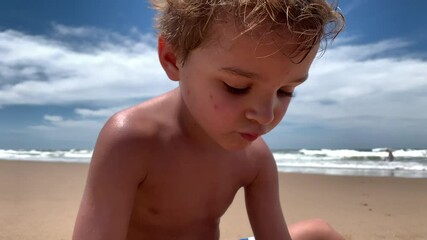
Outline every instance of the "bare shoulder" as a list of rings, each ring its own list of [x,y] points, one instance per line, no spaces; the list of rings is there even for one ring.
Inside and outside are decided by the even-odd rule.
[[[106,123],[102,129],[98,139],[98,143],[111,143],[115,144],[122,143],[130,144],[135,142],[136,143],[146,140],[150,140],[149,143],[158,135],[162,123],[156,119],[144,105],[145,104],[141,104],[136,106],[123,110],[113,115]]]
[[[105,124],[100,133],[96,144],[92,161],[92,165],[101,164],[116,164],[128,170],[139,170],[135,173],[141,177],[143,171],[147,171],[149,162],[155,156],[162,141],[168,133],[172,132],[173,127],[168,117],[163,114],[161,110],[167,112],[163,107],[167,105],[167,98],[161,97],[129,108],[121,111],[113,115]]]
[[[253,162],[258,170],[265,170],[265,168],[269,168],[269,170],[272,170],[271,168],[274,167],[273,170],[274,170],[277,171],[275,162],[274,157],[270,149],[264,141],[263,139],[259,139],[248,149],[249,153],[248,155],[251,156]]]
[[[250,151],[250,155],[254,157],[253,158],[260,162],[275,160],[274,159],[273,155],[270,149],[262,138],[260,138],[247,150]]]
[[[145,103],[122,111],[111,117],[102,129],[97,141],[90,166],[85,189],[76,222],[73,239],[125,239],[136,193],[138,188],[148,174],[150,161],[155,154],[155,150],[158,143],[158,133],[162,123],[156,120],[155,115]]]
[[[267,145],[262,139],[258,139],[249,146],[245,151],[243,162],[239,169],[244,169],[243,174],[245,179],[243,185],[245,188],[249,187],[258,181],[266,177],[268,178],[272,177],[277,176],[277,167],[273,155],[271,151]]]

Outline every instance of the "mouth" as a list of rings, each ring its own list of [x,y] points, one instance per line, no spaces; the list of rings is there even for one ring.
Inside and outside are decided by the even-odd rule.
[[[242,137],[243,138],[246,140],[251,142],[256,140],[260,135],[259,134],[247,133],[240,133],[240,134]]]

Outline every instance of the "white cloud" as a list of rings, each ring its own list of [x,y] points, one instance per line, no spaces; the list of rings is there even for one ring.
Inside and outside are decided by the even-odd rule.
[[[84,132],[85,137],[89,131],[95,136],[106,118],[124,107],[134,99],[156,95],[177,86],[168,80],[158,62],[154,37],[142,34],[134,29],[126,36],[98,29],[81,27],[69,27],[55,24],[53,36],[34,36],[11,30],[0,32],[0,106],[5,105],[30,104],[68,105],[79,106],[80,102],[101,108],[75,107],[76,119],[66,119],[59,116],[44,116],[49,123],[30,127],[33,129],[69,132],[69,136]],[[329,47],[323,57],[315,61],[310,73],[310,79],[297,89],[297,96],[292,103],[283,125],[279,127],[280,132],[290,122],[302,126],[316,126],[331,130],[366,131],[401,132],[427,135],[427,131],[424,125],[427,120],[427,111],[424,110],[427,105],[427,63],[425,59],[402,54],[410,43],[397,39],[362,45],[354,45],[351,38],[337,41],[334,48]],[[67,38],[79,39],[81,44],[77,44]],[[85,43],[85,38],[92,38]]]
[[[154,47],[150,45],[154,40],[148,36],[134,33],[132,38],[127,38],[114,33],[108,39],[108,32],[103,32],[102,41],[94,43],[74,44],[43,36],[33,36],[11,30],[0,32],[0,52],[2,56],[0,60],[0,105],[31,104],[54,104],[59,105],[86,102],[125,101],[131,99],[156,95],[167,89],[173,88],[175,84],[168,80],[160,66],[157,59],[157,53]],[[95,34],[101,32],[88,28],[68,28],[64,26],[56,25],[56,30],[59,35],[87,35],[93,30]]]
[[[315,62],[311,70],[310,79],[297,89],[297,95],[290,106],[288,114],[282,124],[282,133],[293,127],[285,127],[290,123],[296,125],[301,129],[314,127],[323,133],[317,142],[328,145],[328,139],[340,139],[336,142],[350,142],[359,136],[365,136],[364,140],[360,140],[359,147],[370,146],[372,138],[379,142],[400,145],[410,144],[421,147],[425,142],[427,115],[425,109],[427,105],[427,66],[426,60],[403,56],[392,56],[387,52],[398,50],[407,44],[396,40],[365,45],[353,46],[348,44],[327,50],[326,54]],[[303,139],[302,142],[310,142],[311,140]]]
[[[373,51],[369,56],[369,50],[374,46],[368,45],[363,46],[348,46],[329,49],[325,56],[315,62],[311,70],[311,79],[300,87],[292,109],[293,113],[298,114],[312,115],[316,118],[331,118],[363,116],[394,117],[410,117],[427,119],[427,111],[420,111],[427,103],[427,97],[423,93],[427,92],[427,64],[426,60],[401,57],[381,57],[370,58],[377,55],[382,51]],[[375,49],[389,50],[393,49],[389,40],[375,44]],[[394,48],[398,48],[404,45],[400,42],[395,42]],[[364,60],[358,60],[362,52]],[[342,55],[343,47],[346,57]],[[316,109],[316,114],[313,114],[313,109]]]
[[[95,128],[98,129],[102,126],[103,122],[103,120],[95,119],[67,119],[61,116],[55,115],[45,115],[44,114],[43,119],[48,121],[44,124],[40,125],[33,125],[29,127],[32,129],[37,129],[42,130],[51,129],[49,130],[65,129],[74,130],[72,131],[87,129],[91,129]]]
[[[56,116],[45,115],[44,119],[48,121],[43,124],[31,125],[26,128],[26,134],[27,134],[41,138],[45,141],[53,141],[49,144],[57,144],[59,147],[67,142],[72,142],[71,146],[77,146],[87,148],[95,143],[96,137],[101,129],[105,121],[104,119],[82,119],[76,118],[74,119],[70,118],[68,119],[61,116]],[[32,143],[36,145],[41,143]]]
[[[44,115],[44,119],[50,122],[59,122],[63,121],[63,118],[61,116],[53,115]]]
[[[54,23],[52,26],[54,30],[55,33],[59,35],[68,36],[85,37],[94,33],[98,31],[99,30],[95,28],[85,27],[74,27],[66,26],[59,24]]]
[[[118,107],[105,108],[97,109],[93,109],[77,108],[75,109],[75,113],[83,117],[107,117],[111,116],[115,113],[129,106],[120,106]]]

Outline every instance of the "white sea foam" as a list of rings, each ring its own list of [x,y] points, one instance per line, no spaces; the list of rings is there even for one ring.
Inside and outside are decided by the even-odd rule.
[[[303,149],[298,152],[308,156],[323,156],[339,158],[362,157],[380,157],[384,158],[388,156],[387,148],[377,148],[372,150],[357,150],[343,149],[333,150],[329,149],[313,150],[309,150]],[[398,150],[392,150],[394,157],[421,157],[427,158],[427,150],[400,149]]]
[[[389,154],[386,148],[378,148],[369,150],[337,149],[339,150],[328,149],[312,150],[302,149],[298,151],[277,151],[274,154],[279,170],[287,172],[304,172],[326,174],[351,175],[365,175],[384,176],[395,175],[407,177],[427,177],[427,150],[402,149],[393,151],[394,161],[388,161]]]
[[[427,149],[401,149],[393,151],[394,161],[387,161],[388,153],[386,148],[378,148],[370,150],[338,149],[327,149],[311,150],[307,149],[295,150],[286,150],[274,151],[274,156],[279,170],[286,172],[299,172],[324,174],[386,176],[423,177],[427,178]],[[0,159],[15,160],[62,162],[76,162],[89,163],[94,150],[79,150],[75,149],[65,150],[4,150],[0,149]]]
[[[13,160],[41,161],[59,162],[89,162],[93,152],[92,150],[79,150],[75,149],[65,150],[7,150],[0,149],[0,159]]]

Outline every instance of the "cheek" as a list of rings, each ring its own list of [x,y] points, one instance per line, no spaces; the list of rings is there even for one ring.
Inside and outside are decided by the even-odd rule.
[[[275,111],[276,121],[276,122],[280,122],[286,113],[290,102],[290,100],[287,100],[284,104],[277,107]]]
[[[208,105],[206,110],[207,110],[211,112],[210,117],[211,120],[215,122],[233,121],[240,117],[242,111],[241,107],[236,100],[230,99],[230,98],[219,93],[220,94],[213,94],[209,95],[208,99],[209,101],[209,107]]]
[[[209,99],[210,105],[212,105],[214,110],[219,110],[220,108],[218,103],[216,103],[216,100],[215,102],[214,97],[212,93],[209,94]]]
[[[221,100],[221,98],[217,96],[212,93],[209,93],[209,104],[210,106],[215,112],[220,111],[224,109],[224,104]]]
[[[224,96],[224,95],[220,93],[218,94],[210,94],[209,97],[210,106],[219,116],[219,114],[223,116],[223,117],[227,116],[231,116],[230,117],[238,112],[239,112],[239,106],[241,106],[237,103],[239,102],[234,99],[230,99],[228,96]]]
[[[225,111],[227,111],[227,107],[224,103],[217,101],[212,101],[211,105],[214,111],[219,114]]]

